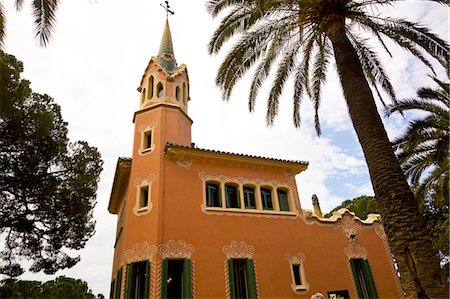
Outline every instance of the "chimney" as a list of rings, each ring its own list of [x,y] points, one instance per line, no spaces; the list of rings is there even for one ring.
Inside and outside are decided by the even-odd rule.
[[[319,203],[319,200],[316,194],[313,194],[312,197],[313,210],[315,215],[320,218],[324,218],[323,217]]]

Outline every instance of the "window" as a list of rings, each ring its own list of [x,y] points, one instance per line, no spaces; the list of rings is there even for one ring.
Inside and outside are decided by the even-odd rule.
[[[120,299],[121,288],[122,278],[122,268],[120,268],[117,273],[116,278],[115,296],[115,299]]]
[[[300,287],[303,285],[301,271],[301,265],[299,264],[292,264],[292,267],[293,279],[296,287]]]
[[[144,104],[145,98],[146,90],[144,87],[141,92],[141,104]]]
[[[260,189],[261,193],[261,198],[263,209],[264,210],[273,210],[272,196],[271,193],[272,190],[268,188],[262,188]]]
[[[152,99],[153,97],[154,79],[154,77],[152,76],[150,76],[148,82],[148,92],[147,97],[148,99]]]
[[[149,198],[149,190],[148,186],[144,186],[140,188],[140,195],[139,208],[144,208],[148,206]]]
[[[143,149],[150,149],[152,145],[152,131],[150,130],[144,132],[143,145]]]
[[[149,271],[150,265],[149,261],[144,261],[140,262],[132,263],[127,265],[127,270],[126,275],[127,279],[126,296],[127,299],[135,299],[148,298],[149,280]]]
[[[286,191],[281,189],[277,189],[277,193],[278,197],[280,211],[290,211],[288,196],[287,192]]]
[[[376,289],[372,274],[368,261],[365,259],[350,259],[350,264],[352,271],[354,280],[358,295],[359,299],[369,299],[378,298],[377,290]]]
[[[210,207],[221,207],[220,185],[216,183],[214,183],[210,182],[206,184],[206,194],[207,206]]]
[[[162,267],[161,286],[162,298],[172,299],[173,298],[191,298],[192,296],[191,259],[163,259],[162,263]]]
[[[177,101],[180,101],[180,96],[181,98],[180,91],[180,87],[177,86],[175,89],[175,97]]]
[[[186,98],[187,100],[186,93],[186,85],[187,84],[183,83],[183,89],[182,87],[183,97],[183,103],[186,104]]]
[[[110,286],[110,297],[108,298],[113,299],[114,299],[115,284],[115,280],[113,279]]]
[[[157,85],[157,94],[158,98],[161,98],[163,95],[163,86],[161,82],[160,81]]]
[[[253,187],[248,186],[244,186],[243,188],[244,198],[245,208],[248,209],[256,209],[255,190]]]
[[[256,283],[256,279],[254,269],[254,263],[252,259],[229,259],[228,262],[229,284],[230,286],[230,297],[238,299],[257,298]]]
[[[237,186],[229,184],[226,184],[225,186],[226,202],[226,207],[229,208],[240,208],[240,198],[238,188]]]

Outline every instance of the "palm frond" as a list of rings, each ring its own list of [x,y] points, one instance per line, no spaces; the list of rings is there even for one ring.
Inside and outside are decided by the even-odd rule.
[[[56,18],[56,11],[59,4],[59,0],[35,0],[32,2],[34,19],[36,27],[36,33],[35,35],[38,39],[41,46],[46,46],[54,29]]]
[[[356,36],[350,34],[350,39],[356,51],[364,72],[369,83],[373,88],[376,92],[383,106],[387,107],[379,90],[378,86],[381,86],[386,93],[394,103],[398,103],[397,102],[394,90],[392,85],[387,75],[384,70],[380,61],[376,53],[370,49],[364,40],[358,40]]]
[[[268,125],[272,125],[274,119],[278,112],[278,108],[279,98],[281,94],[285,84],[286,80],[291,73],[295,65],[295,58],[301,47],[301,42],[297,43],[293,42],[290,46],[283,58],[277,70],[269,96],[267,107],[266,121]]]
[[[4,12],[4,7],[2,1],[0,1],[0,50],[3,49],[3,43],[5,38],[6,32],[6,20]]]

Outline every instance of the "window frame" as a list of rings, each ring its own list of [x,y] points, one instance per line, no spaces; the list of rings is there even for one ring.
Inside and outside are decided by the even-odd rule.
[[[240,190],[239,185],[238,185],[234,183],[226,183],[224,184],[225,202],[225,207],[228,209],[241,209],[241,205]],[[236,204],[236,206],[232,206],[232,201],[231,203],[232,198],[229,197],[229,192],[228,188],[234,188],[235,194],[235,198],[233,198]]]
[[[242,188],[243,188],[243,192],[244,209],[251,210],[256,210],[258,209],[257,200],[257,191],[256,193],[257,188],[255,186],[247,184],[244,184]],[[249,192],[246,192],[246,189],[251,189],[253,193],[253,200],[254,206],[248,205],[247,206],[246,194]]]
[[[134,294],[135,296],[136,290],[136,284],[131,285],[132,282],[136,282],[136,278],[137,264],[144,264],[144,274],[143,283],[144,281],[143,290],[144,295],[143,298],[148,298],[149,294],[150,286],[150,273],[151,273],[150,269],[151,265],[149,260],[144,260],[140,261],[135,261],[127,264],[126,269],[126,275],[125,298],[128,299],[135,299]]]
[[[223,202],[221,194],[221,183],[216,181],[207,181],[205,184],[205,194],[206,206],[209,208],[222,208],[223,206]],[[210,202],[209,197],[210,199],[210,195],[208,187],[213,185],[217,187],[216,192],[217,190],[217,197],[218,205],[214,205],[214,201],[212,202],[213,204],[212,205],[208,205],[208,202]]]
[[[369,263],[367,259],[359,258],[351,258],[349,261],[350,268],[351,268],[355,285],[359,298],[362,299],[368,298],[375,299],[379,299],[378,295],[377,290],[371,269]]]
[[[228,270],[228,281],[230,292],[230,298],[245,299],[250,299],[257,298],[256,275],[255,273],[254,260],[250,258],[230,258],[227,260]],[[245,271],[244,276],[245,282],[244,282],[246,289],[246,297],[237,297],[236,281],[235,272],[235,264],[238,261],[245,261]]]
[[[280,187],[276,189],[277,197],[277,198],[279,210],[281,212],[290,212],[291,210],[291,205],[290,200],[289,191],[284,188],[280,188]],[[283,204],[282,206],[280,195],[280,192],[284,192],[286,198],[285,198],[287,206],[287,210],[282,209]]]
[[[273,188],[269,186],[261,186],[260,188],[261,204],[262,209],[268,211],[273,211],[275,210],[273,198]],[[268,194],[270,196],[270,200],[271,208],[267,208],[265,205],[265,201],[266,199],[263,195],[263,191],[264,193],[264,194]],[[267,193],[266,192],[266,191],[270,191]],[[268,203],[267,201],[266,204]]]

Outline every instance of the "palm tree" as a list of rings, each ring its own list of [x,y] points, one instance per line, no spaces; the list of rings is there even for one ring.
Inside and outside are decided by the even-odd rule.
[[[231,37],[239,34],[239,39],[228,53],[217,73],[216,82],[222,90],[224,99],[228,100],[235,83],[257,62],[249,95],[249,109],[253,110],[257,93],[272,67],[276,68],[273,84],[268,98],[267,123],[271,125],[278,111],[279,98],[288,77],[292,76],[294,80],[293,117],[295,127],[300,125],[299,107],[304,92],[311,98],[315,111],[316,132],[320,135],[320,126],[318,114],[322,84],[326,81],[327,70],[334,57],[351,119],[366,159],[377,203],[383,217],[383,223],[391,249],[399,265],[404,292],[408,298],[444,298],[448,296],[448,286],[443,280],[435,253],[431,251],[431,241],[418,207],[393,151],[377,109],[371,88],[380,96],[382,90],[396,103],[394,90],[375,51],[371,48],[365,36],[372,35],[389,52],[384,39],[390,39],[415,56],[431,68],[431,63],[423,53],[427,53],[448,68],[449,45],[444,41],[419,24],[402,19],[373,15],[381,6],[395,4],[395,0],[208,0],[207,7],[209,13],[215,18],[222,12],[227,12],[211,39],[209,45],[210,54],[216,54]],[[446,5],[447,1],[434,1]],[[359,34],[363,30],[365,35]]]
[[[31,2],[35,26],[35,35],[39,42],[41,46],[46,46],[48,43],[55,24],[56,18],[56,12],[59,4],[59,0],[35,0]],[[3,46],[3,43],[6,36],[6,19],[3,4],[0,0],[0,50]],[[15,7],[17,10],[21,10],[24,4],[24,0],[15,0]]]
[[[407,131],[393,141],[393,146],[402,167],[411,184],[425,219],[429,228],[434,247],[440,253],[441,263],[447,263],[446,268],[448,268],[448,238],[449,234],[448,219],[449,167],[449,121],[450,103],[449,84],[433,78],[438,87],[437,89],[421,88],[417,91],[417,98],[399,100],[398,106],[389,105],[385,115],[389,116],[396,112],[418,110],[427,113],[423,117],[410,121]]]
[[[427,115],[423,118],[412,120],[406,132],[392,142],[400,163],[407,177],[409,178],[414,189],[421,199],[425,199],[427,194],[437,191],[443,194],[448,194],[449,166],[449,134],[448,130],[449,126],[450,96],[449,92],[450,84],[442,82],[436,78],[432,78],[439,87],[438,89],[424,88],[420,88],[417,92],[417,98],[400,100],[397,105],[388,105],[385,115],[389,116],[396,112],[401,112],[413,110],[417,110],[427,112]]]

